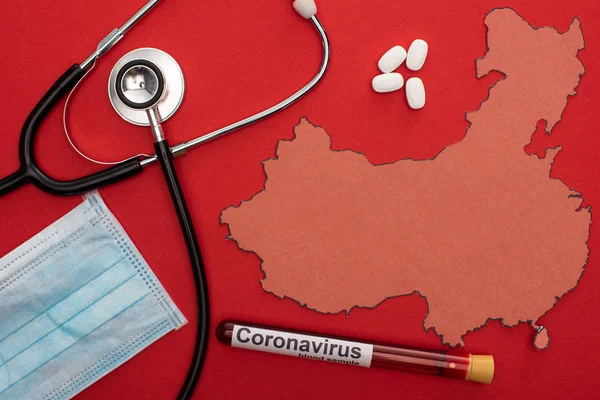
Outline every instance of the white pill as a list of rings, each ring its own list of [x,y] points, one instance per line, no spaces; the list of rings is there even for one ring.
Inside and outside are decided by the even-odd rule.
[[[385,93],[394,91],[398,90],[402,88],[404,84],[404,80],[401,74],[397,73],[389,73],[387,74],[382,74],[375,77],[372,81],[372,86],[375,91],[381,93]]]
[[[426,96],[423,81],[419,78],[414,77],[407,80],[406,85],[406,94],[408,103],[411,108],[417,110],[423,108],[425,104],[426,100]]]
[[[307,19],[311,18],[313,16],[317,13],[317,8],[314,0],[294,0],[293,5],[294,9],[303,17]]]
[[[414,40],[409,48],[406,61],[407,68],[413,71],[417,71],[421,69],[426,59],[428,52],[428,45],[426,41],[419,39]]]
[[[378,62],[378,66],[382,73],[389,73],[393,71],[399,67],[403,63],[406,58],[407,54],[406,50],[401,46],[394,46],[385,53]]]

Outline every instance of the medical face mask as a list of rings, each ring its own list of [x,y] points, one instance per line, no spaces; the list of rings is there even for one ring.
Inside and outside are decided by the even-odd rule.
[[[48,400],[70,398],[110,372],[170,331],[181,327],[186,321],[119,223],[97,193],[89,196],[84,203],[0,260],[0,400],[24,399],[33,400],[37,399]]]

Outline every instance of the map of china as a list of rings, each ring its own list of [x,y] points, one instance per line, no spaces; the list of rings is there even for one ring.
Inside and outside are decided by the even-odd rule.
[[[486,16],[488,53],[476,62],[478,78],[495,69],[507,76],[492,87],[489,96],[478,111],[466,114],[471,126],[463,140],[445,150],[432,160],[418,161],[408,159],[374,167],[363,155],[350,151],[331,151],[328,133],[304,119],[295,128],[295,139],[278,143],[277,158],[264,162],[267,179],[264,190],[242,204],[222,211],[222,222],[228,224],[232,237],[242,249],[254,252],[263,260],[263,289],[278,296],[292,298],[308,308],[327,313],[349,312],[354,306],[374,307],[387,298],[417,292],[428,302],[429,312],[423,322],[425,330],[432,329],[449,345],[464,345],[463,335],[486,324],[489,319],[499,319],[508,327],[525,321],[538,331],[534,343],[538,349],[547,347],[550,335],[537,322],[561,297],[576,286],[586,264],[589,251],[587,244],[591,219],[590,209],[581,207],[582,197],[559,179],[550,178],[552,163],[560,148],[548,150],[544,158],[526,154],[524,147],[529,143],[539,121],[545,120],[548,134],[559,120],[585,69],[576,54],[585,46],[578,18],[563,34],[550,27],[535,29],[511,9],[495,9]]]

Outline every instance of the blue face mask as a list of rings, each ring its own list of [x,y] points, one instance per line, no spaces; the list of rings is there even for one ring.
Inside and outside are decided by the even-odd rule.
[[[38,399],[49,400],[70,398],[119,366],[168,332],[184,325],[186,321],[114,216],[107,208],[98,194],[92,194],[84,203],[0,260],[0,400],[25,399]]]

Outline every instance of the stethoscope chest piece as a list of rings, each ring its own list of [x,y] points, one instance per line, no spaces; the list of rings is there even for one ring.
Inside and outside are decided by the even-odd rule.
[[[147,126],[151,125],[146,109],[157,108],[162,121],[168,120],[178,109],[182,103],[185,91],[185,83],[182,70],[175,60],[168,54],[160,50],[152,48],[140,48],[127,54],[117,62],[110,75],[108,87],[109,98],[113,107],[123,119],[133,124],[141,126]]]

